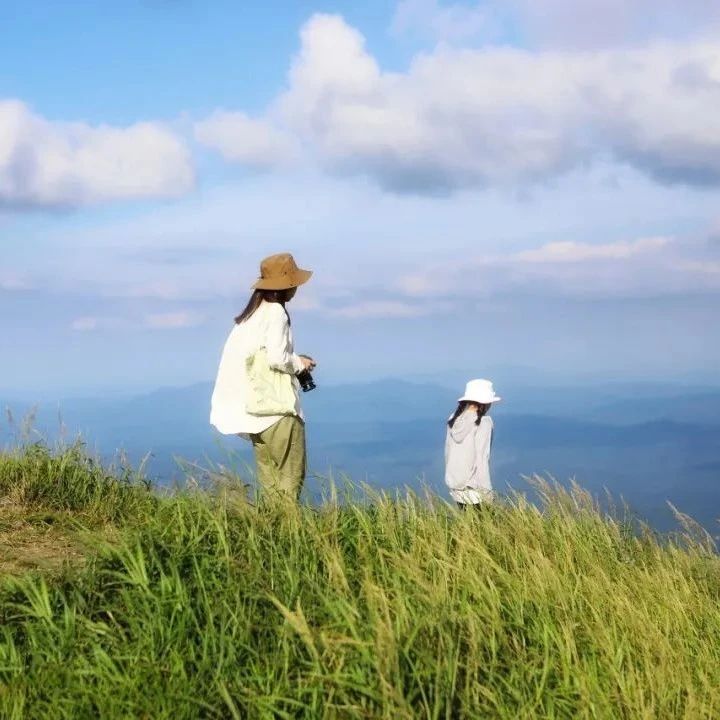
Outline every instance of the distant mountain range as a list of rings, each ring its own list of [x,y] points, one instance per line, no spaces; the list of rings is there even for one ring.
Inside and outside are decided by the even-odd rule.
[[[493,461],[493,479],[498,490],[528,489],[520,476],[546,473],[563,482],[573,478],[593,492],[620,496],[658,528],[668,529],[674,522],[666,503],[667,499],[715,532],[715,520],[720,514],[720,389],[649,385],[600,385],[591,387],[503,387],[506,400],[495,408],[496,426]],[[455,405],[457,392],[439,385],[389,381],[321,387],[304,396],[312,470],[319,475],[349,476],[383,489],[428,487],[442,493],[444,421]],[[91,447],[108,457],[121,450],[135,463],[151,452],[148,469],[163,484],[180,477],[176,456],[200,465],[209,461],[244,465],[252,460],[247,444],[237,438],[219,436],[208,424],[211,385],[205,383],[183,388],[168,388],[132,398],[71,400],[38,408],[32,437],[44,436],[52,443],[64,432],[66,439],[81,433]],[[20,418],[30,412],[31,404],[13,402],[14,427],[6,422],[0,430],[0,439],[5,445],[20,441]],[[309,482],[309,493],[317,495],[323,480],[316,478]]]

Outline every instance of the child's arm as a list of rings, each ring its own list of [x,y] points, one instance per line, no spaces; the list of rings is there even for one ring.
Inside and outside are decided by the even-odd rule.
[[[489,460],[492,441],[493,429],[493,420],[488,416],[482,417],[482,419],[475,436],[476,465],[478,474],[478,479],[482,487],[491,490],[491,483],[489,467]]]

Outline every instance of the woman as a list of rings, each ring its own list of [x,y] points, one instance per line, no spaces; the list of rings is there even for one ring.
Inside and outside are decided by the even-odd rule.
[[[211,424],[224,434],[236,434],[252,441],[256,460],[258,482],[267,492],[297,501],[304,482],[306,465],[305,427],[299,399],[297,374],[305,370],[312,370],[316,364],[311,358],[295,354],[289,316],[285,306],[294,296],[298,288],[310,279],[312,272],[299,269],[291,254],[277,254],[262,260],[260,271],[261,277],[253,286],[254,291],[245,309],[235,320],[235,324],[225,344],[212,397]]]
[[[494,392],[492,381],[478,378],[467,383],[465,394],[459,399],[457,408],[448,421],[445,451],[446,472],[445,479],[451,496],[462,510],[468,505],[479,506],[484,502],[492,500],[493,495],[490,474],[489,461],[493,430],[493,422],[488,413],[492,404],[501,400]]]

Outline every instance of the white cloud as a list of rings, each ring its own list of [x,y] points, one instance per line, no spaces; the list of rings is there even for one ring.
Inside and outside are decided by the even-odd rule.
[[[483,298],[512,295],[590,298],[655,297],[671,295],[720,292],[720,275],[712,271],[719,265],[702,243],[657,237],[593,245],[579,242],[555,242],[545,244],[533,250],[493,255],[480,255],[435,266],[432,270],[407,274],[397,282],[398,291],[412,298],[460,298],[468,296]]]
[[[15,272],[5,271],[0,271],[0,290],[11,291],[18,291],[27,290],[32,288],[32,283],[23,275]]]
[[[565,248],[567,258],[597,254],[594,264],[602,266],[606,296],[610,291],[672,295],[685,286],[712,287],[711,277],[672,265],[671,258],[708,262],[720,260],[720,242],[708,240],[679,251],[677,241],[653,250],[655,233],[690,232],[704,238],[718,237],[717,212],[712,193],[657,186],[634,173],[621,173],[612,186],[605,181],[606,171],[578,173],[539,189],[523,200],[501,192],[465,192],[441,199],[386,194],[365,181],[339,182],[322,175],[268,174],[203,193],[202,204],[192,199],[159,209],[150,207],[123,220],[104,214],[79,228],[71,216],[54,217],[51,228],[33,228],[32,234],[16,236],[15,247],[43,248],[7,258],[8,268],[38,286],[73,296],[78,289],[111,303],[110,315],[122,307],[135,326],[143,324],[143,313],[191,309],[203,312],[207,318],[236,314],[245,303],[261,257],[284,248],[295,252],[298,262],[317,272],[293,302],[293,312],[317,313],[370,301],[403,301],[415,306],[455,296],[468,286],[476,294],[498,295],[509,291],[537,295],[602,292],[595,287],[591,262],[533,262],[521,259],[525,251],[553,259]],[[614,257],[626,254],[631,268],[637,265],[642,288]],[[287,198],[280,217],[277,213],[277,197]],[[181,256],[168,263],[160,261],[167,253]],[[96,314],[87,306],[74,315]],[[399,275],[410,275],[400,287]]]
[[[489,4],[464,4],[456,3],[444,4],[437,0],[402,0],[398,3],[392,23],[392,30],[398,34],[413,32],[429,35],[433,39],[445,41],[460,41],[469,39],[481,34],[496,34],[498,29],[495,16],[490,10]]]
[[[379,301],[361,301],[330,310],[327,314],[350,319],[401,318],[417,317],[426,314],[428,309],[418,304],[403,301],[381,300]]]
[[[305,293],[304,288],[302,294],[293,299],[292,303],[293,311],[307,312],[318,311],[322,310],[322,304],[315,293],[309,295]]]
[[[173,279],[154,278],[147,282],[138,281],[133,279],[129,282],[125,282],[108,289],[108,295],[115,297],[136,299],[171,300],[186,299],[194,293],[188,291],[188,287]]]
[[[441,41],[497,39],[520,36],[528,46],[539,47],[593,49],[634,45],[656,38],[677,39],[706,35],[718,26],[720,19],[720,4],[711,0],[468,0],[452,2],[441,0],[401,0],[397,5],[393,26],[396,32],[415,32]]]
[[[327,302],[319,299],[312,308],[316,313],[356,320],[370,318],[410,318],[450,313],[460,308],[472,308],[474,302],[488,303],[493,307],[505,299],[534,297],[540,302],[555,297],[579,300],[593,299],[646,298],[720,293],[719,260],[699,242],[666,237],[650,237],[604,243],[565,241],[545,243],[531,250],[507,252],[461,253],[461,257],[440,262],[439,248],[433,257],[425,255],[415,269],[386,284],[379,299],[367,300],[368,287],[358,283],[346,288],[350,294],[338,303],[329,292]]]
[[[644,238],[636,240],[602,244],[592,244],[569,241],[552,242],[533,250],[524,251],[510,256],[510,260],[533,263],[565,263],[584,262],[596,260],[620,260],[668,246],[670,239],[662,237]]]
[[[414,318],[436,313],[449,308],[447,304],[430,299],[401,297],[396,293],[370,300],[366,299],[367,289],[364,285],[368,278],[356,278],[357,282],[339,287],[334,287],[332,283],[323,282],[320,278],[314,288],[303,288],[301,293],[292,302],[292,312],[306,313],[325,316],[331,318],[342,318],[350,320]]]
[[[495,11],[506,12],[508,4],[514,15],[513,19],[523,30],[526,37],[539,43],[556,47],[593,48],[633,44],[657,37],[674,38],[690,37],[705,34],[720,21],[720,4],[711,0],[497,0],[493,3]]]
[[[114,330],[125,329],[132,327],[132,323],[128,318],[115,315],[88,315],[75,318],[70,325],[71,329],[75,332],[84,333],[110,329]]]
[[[206,317],[197,311],[187,310],[182,310],[166,312],[152,312],[139,315],[127,306],[123,315],[86,315],[75,318],[70,325],[71,329],[76,332],[92,332],[97,330],[114,329],[124,329],[170,330],[194,327],[202,324]]]
[[[406,73],[382,72],[376,60],[366,50],[363,36],[337,16],[315,15],[301,30],[301,50],[291,66],[289,90],[277,102],[288,124],[326,167],[337,172],[370,175],[386,188],[402,192],[442,193],[465,187],[493,185],[526,185],[611,157],[665,183],[720,184],[720,124],[712,121],[720,104],[720,41],[659,43],[628,49],[609,49],[592,53],[577,51],[530,51],[507,47],[463,51],[441,46],[433,52],[417,56]]]
[[[687,260],[679,263],[679,269],[694,274],[716,276],[720,280],[720,261],[709,261]]]
[[[83,317],[79,317],[72,321],[71,325],[71,329],[78,332],[86,332],[96,330],[100,323],[100,319],[93,316],[85,316]]]
[[[334,173],[370,176],[384,188],[403,193],[444,194],[464,188],[489,187],[524,188],[594,164],[612,163],[629,166],[664,184],[720,185],[720,123],[712,122],[720,103],[720,33],[701,39],[656,40],[631,47],[606,47],[591,52],[572,48],[527,50],[509,46],[461,49],[442,44],[432,51],[415,56],[406,72],[384,72],[365,46],[365,38],[339,16],[317,14],[301,28],[301,48],[291,64],[287,90],[276,99],[266,117],[251,118],[241,112],[218,112],[195,124],[195,136],[200,143],[218,150],[229,161],[266,169],[286,165],[302,148],[325,169]],[[474,34],[487,10],[484,5],[440,4],[435,0],[406,0],[398,6],[396,24],[401,26],[419,15],[448,26],[441,32],[462,39],[461,27]],[[537,6],[533,0],[515,0],[521,17],[531,17]],[[680,7],[672,0],[660,1],[669,18]],[[594,0],[585,0],[589,19],[599,10]],[[625,4],[617,4],[617,15],[632,23],[634,11],[625,18]],[[561,0],[553,0],[553,7],[571,12]]]
[[[226,160],[243,164],[256,169],[268,169],[286,165],[296,158],[298,151],[292,136],[276,128],[268,120],[254,119],[241,112],[230,112],[219,111],[194,125],[194,134],[197,142],[221,153]]]
[[[157,123],[143,122],[122,128],[102,125],[93,127],[83,123],[53,123],[34,113],[24,103],[14,100],[0,101],[0,206],[29,207],[78,206],[116,199],[175,196],[185,193],[193,186],[194,180],[190,156],[183,142],[169,130]]]
[[[202,314],[194,311],[176,311],[174,312],[147,314],[144,319],[144,325],[149,328],[154,329],[180,329],[192,327],[202,324],[205,318]]]

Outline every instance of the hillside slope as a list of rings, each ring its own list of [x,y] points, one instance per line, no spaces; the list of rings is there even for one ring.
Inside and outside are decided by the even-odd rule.
[[[0,456],[0,495],[16,514],[72,517],[75,531],[84,533],[83,558],[26,573],[22,565],[0,571],[0,716],[7,718],[478,718],[714,718],[720,713],[720,610],[720,562],[705,535],[663,538],[600,514],[587,494],[539,487],[545,503],[542,511],[517,498],[480,512],[460,513],[436,500],[374,496],[359,504],[286,509],[247,503],[235,478],[215,478],[216,490],[157,496],[133,472],[109,471],[74,450],[54,454],[37,447]]]

